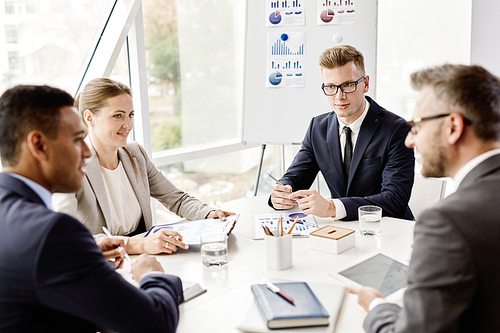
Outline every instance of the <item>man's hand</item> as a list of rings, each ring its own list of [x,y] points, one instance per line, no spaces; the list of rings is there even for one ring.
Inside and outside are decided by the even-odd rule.
[[[336,209],[333,202],[324,198],[315,190],[300,190],[289,195],[289,200],[295,200],[298,204],[300,209],[307,215],[315,215],[319,217],[335,217],[336,213]]]
[[[115,258],[114,265],[115,268],[122,268],[123,266],[125,250],[125,244],[123,239],[114,238],[110,238],[106,237],[97,243],[98,247],[102,250],[102,253],[106,261]]]
[[[364,286],[350,285],[345,286],[345,290],[350,293],[358,295],[358,302],[365,310],[365,311],[369,312],[369,306],[372,301],[377,298],[384,298],[382,294],[377,290],[371,287]]]
[[[140,284],[141,281],[144,275],[145,274],[153,271],[164,272],[162,267],[160,263],[153,257],[146,254],[142,254],[135,260],[131,270],[132,275],[135,281]]]
[[[274,184],[272,188],[274,189],[271,193],[271,201],[275,209],[289,209],[294,207],[296,203],[294,200],[289,200],[289,196],[292,191],[292,187],[289,185],[284,186],[279,184]]]
[[[221,221],[225,221],[226,220],[226,216],[235,215],[235,214],[236,213],[232,212],[223,211],[219,209],[215,210],[214,210],[209,213],[206,218],[208,219],[217,218],[221,220]]]

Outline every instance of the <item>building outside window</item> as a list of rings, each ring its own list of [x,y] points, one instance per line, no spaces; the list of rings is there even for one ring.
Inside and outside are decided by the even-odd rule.
[[[18,27],[15,25],[5,25],[5,39],[7,44],[14,44],[18,43]]]
[[[18,84],[49,84],[66,90],[74,95],[84,72],[115,0],[84,0],[80,1],[66,0],[55,0],[31,1],[5,1],[0,8],[0,22],[5,23],[5,38],[0,38],[0,94],[8,88]]]
[[[17,70],[21,68],[21,65],[18,51],[9,51],[8,54],[9,70]]]
[[[10,15],[15,14],[15,1],[6,1],[4,2],[5,14]]]

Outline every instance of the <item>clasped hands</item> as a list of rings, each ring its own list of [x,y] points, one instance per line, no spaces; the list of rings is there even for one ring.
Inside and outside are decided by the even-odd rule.
[[[294,192],[290,185],[286,185],[274,184],[271,194],[271,201],[275,209],[292,209],[297,203],[300,210],[307,215],[314,215],[320,217],[335,217],[336,213],[336,209],[333,202],[324,198],[315,190],[301,190]]]

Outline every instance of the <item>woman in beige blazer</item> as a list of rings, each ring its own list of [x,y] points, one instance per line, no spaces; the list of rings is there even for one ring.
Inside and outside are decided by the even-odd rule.
[[[127,143],[127,138],[133,127],[132,119],[134,114],[131,92],[128,87],[118,82],[104,78],[91,80],[76,99],[75,104],[88,128],[88,134],[85,140],[93,154],[88,162],[82,191],[72,194],[55,194],[52,199],[54,210],[64,212],[77,218],[97,237],[102,237],[103,226],[110,230],[112,234],[122,236],[135,234],[148,230],[152,227],[152,214],[150,204],[150,197],[154,197],[168,209],[179,216],[192,220],[207,218],[219,218],[225,221],[225,216],[234,214],[212,208],[179,189],[168,180],[155,166],[141,146],[135,142]],[[163,229],[145,238],[126,238],[126,251],[131,254],[147,253],[151,254],[166,253],[170,254],[176,251],[177,247],[188,248],[182,241],[182,236],[176,232]]]

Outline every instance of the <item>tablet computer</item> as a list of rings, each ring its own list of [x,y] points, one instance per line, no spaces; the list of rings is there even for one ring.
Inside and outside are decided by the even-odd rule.
[[[401,298],[407,286],[407,281],[408,263],[404,261],[393,258],[383,253],[371,253],[371,254],[361,257],[344,267],[339,267],[339,269],[329,274],[346,284],[353,284],[372,287],[380,291],[383,296],[390,302],[394,302]]]

